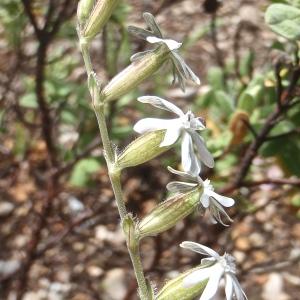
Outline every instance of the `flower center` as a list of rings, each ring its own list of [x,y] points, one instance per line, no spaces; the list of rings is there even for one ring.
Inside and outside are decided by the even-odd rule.
[[[203,183],[204,189],[207,191],[214,191],[214,189],[212,185],[210,184],[210,180],[206,179]]]
[[[188,111],[185,115],[181,117],[181,120],[183,128],[188,129],[192,128],[192,123],[195,118],[194,114],[190,111]]]
[[[236,268],[235,261],[234,257],[226,253],[221,257],[220,256],[219,262],[223,268],[225,272],[237,273],[236,272]]]

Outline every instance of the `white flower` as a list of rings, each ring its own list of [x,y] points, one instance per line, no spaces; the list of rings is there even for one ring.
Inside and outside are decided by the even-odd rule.
[[[199,202],[201,204],[200,208],[208,209],[214,223],[218,222],[225,226],[227,226],[223,221],[221,216],[225,217],[226,221],[233,221],[226,212],[223,207],[230,207],[234,205],[235,201],[231,198],[217,194],[214,190],[213,186],[210,184],[210,180],[206,179],[207,180],[203,181],[200,176],[178,171],[168,166],[168,170],[174,174],[178,175],[191,182],[187,182],[175,181],[168,183],[167,188],[170,191],[176,193],[184,193],[189,191],[193,189],[198,186],[203,186],[203,192],[200,197]]]
[[[235,259],[230,255],[225,253],[223,256],[221,256],[213,250],[203,245],[197,243],[185,241],[179,245],[183,248],[185,248],[209,257],[201,260],[201,264],[207,264],[207,267],[202,268],[196,270],[185,277],[183,281],[183,286],[187,288],[191,287],[203,281],[208,279],[208,282],[199,300],[212,300],[216,293],[221,279],[225,277],[225,288],[226,300],[234,300],[232,299],[241,300],[247,300],[247,297],[238,281],[236,277],[236,272]]]
[[[165,120],[167,119],[146,118],[139,121],[135,124],[134,129],[136,132],[141,133],[149,132],[157,130],[167,130],[164,139],[160,145],[162,147],[173,145],[178,140],[180,136],[182,136],[181,151],[181,159],[184,170],[193,174],[198,175],[200,171],[200,160],[207,166],[211,168],[214,166],[214,159],[207,149],[203,139],[196,131],[206,129],[200,118],[195,117],[193,113],[189,110],[185,115],[182,110],[168,101],[155,96],[144,96],[137,99],[143,103],[148,103],[156,107],[175,113],[178,117],[174,119]],[[199,159],[194,152],[194,146],[195,146],[199,155]]]
[[[183,44],[171,39],[164,38],[161,31],[152,14],[148,13],[144,13],[143,16],[147,25],[150,30],[147,30],[133,26],[128,27],[129,32],[138,37],[152,44],[156,44],[159,46],[162,44],[166,45],[170,51],[170,59],[172,63],[173,68],[173,72],[174,82],[178,81],[182,90],[185,91],[185,81],[190,80],[194,82],[199,85],[200,84],[200,80],[194,73],[191,69],[184,61],[177,51],[181,46]],[[146,55],[150,53],[155,51],[157,49],[153,49],[140,52],[135,54],[130,58],[132,62],[141,59]]]

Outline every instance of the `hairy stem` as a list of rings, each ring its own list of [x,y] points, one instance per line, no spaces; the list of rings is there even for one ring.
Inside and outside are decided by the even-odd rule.
[[[123,196],[120,177],[120,171],[115,166],[115,157],[113,148],[109,137],[105,115],[104,104],[100,96],[100,86],[96,83],[97,80],[94,75],[88,48],[88,44],[80,42],[81,50],[89,80],[89,87],[93,103],[93,107],[96,115],[104,151],[106,163],[108,167],[109,175],[116,201],[120,217],[122,222],[126,216],[127,212]],[[143,300],[148,300],[149,298],[146,281],[144,275],[143,268],[139,251],[139,241],[136,239],[131,247],[129,244],[127,235],[126,235],[128,251],[130,255],[139,289],[140,297]],[[94,83],[90,83],[93,79]]]

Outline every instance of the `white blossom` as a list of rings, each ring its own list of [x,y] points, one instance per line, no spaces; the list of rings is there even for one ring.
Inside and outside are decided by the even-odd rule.
[[[139,133],[144,133],[159,130],[166,130],[166,133],[162,142],[159,146],[163,147],[172,145],[182,136],[181,147],[181,158],[183,169],[187,172],[198,175],[200,171],[200,160],[207,166],[211,168],[214,166],[214,159],[207,149],[204,140],[197,132],[205,129],[205,126],[200,118],[194,116],[194,114],[189,110],[186,114],[179,108],[170,102],[161,98],[154,96],[145,96],[137,98],[139,102],[151,104],[156,107],[175,113],[178,117],[173,119],[168,119],[146,118],[139,121],[134,125],[134,130]],[[196,148],[198,153],[198,157],[193,149]]]
[[[235,202],[234,199],[224,196],[220,195],[214,191],[214,187],[210,184],[210,180],[206,179],[207,180],[203,181],[200,176],[189,173],[177,171],[170,167],[167,169],[174,174],[178,175],[191,182],[174,181],[167,184],[167,189],[174,193],[184,193],[189,191],[199,186],[203,186],[203,191],[199,199],[200,209],[207,209],[210,213],[211,218],[214,223],[218,222],[225,226],[227,225],[222,221],[222,216],[228,221],[232,222],[233,221],[226,212],[223,207],[229,207],[233,206]]]
[[[186,276],[183,281],[183,286],[187,288],[191,287],[205,280],[209,280],[208,281],[205,288],[199,300],[210,300],[214,297],[217,292],[221,279],[224,278],[225,280],[225,288],[226,300],[234,300],[232,299],[241,300],[247,300],[247,297],[242,288],[236,277],[236,270],[235,259],[230,255],[226,253],[222,256],[221,256],[213,250],[203,245],[192,242],[186,241],[180,244],[181,248],[182,247],[209,257],[201,260],[201,264],[207,265],[200,269],[198,269]]]
[[[161,31],[152,14],[146,12],[143,15],[146,23],[150,30],[140,28],[133,26],[128,27],[129,32],[138,37],[152,44],[156,44],[159,46],[163,44],[167,46],[170,51],[170,58],[173,68],[173,76],[174,78],[173,83],[178,81],[182,90],[185,91],[185,81],[190,80],[194,82],[199,85],[200,84],[200,80],[194,73],[179,54],[177,50],[181,47],[182,43],[176,41],[172,39],[164,38]],[[141,60],[144,56],[155,51],[156,47],[155,49],[148,50],[134,54],[131,58],[131,61]]]

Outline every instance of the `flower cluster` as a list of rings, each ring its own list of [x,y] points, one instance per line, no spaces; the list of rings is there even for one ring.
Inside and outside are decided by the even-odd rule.
[[[213,250],[203,245],[197,243],[185,241],[179,246],[209,257],[201,260],[201,262],[205,267],[201,269],[196,270],[185,277],[183,281],[183,286],[187,288],[191,287],[195,285],[204,280],[208,280],[207,284],[199,300],[210,300],[214,297],[217,292],[218,287],[220,282],[223,277],[225,278],[225,288],[226,300],[232,300],[234,296],[238,300],[247,300],[247,297],[239,283],[236,277],[236,272],[235,259],[230,255],[226,253],[222,256],[221,256]]]
[[[144,13],[143,16],[146,24],[150,30],[147,30],[133,26],[129,26],[128,30],[132,34],[141,39],[145,40],[151,44],[157,44],[158,46],[165,45],[170,51],[169,55],[173,68],[173,83],[178,81],[182,90],[185,91],[185,81],[190,80],[199,85],[200,84],[200,80],[194,73],[191,69],[184,61],[177,50],[181,47],[182,43],[180,43],[172,39],[164,38],[161,31],[152,14],[148,13]],[[153,48],[155,49],[148,50],[134,54],[131,58],[131,61],[136,61],[141,59],[150,53],[154,52],[158,48]]]
[[[160,233],[162,228],[167,228],[171,226],[163,226],[166,220],[159,220],[165,209],[169,209],[169,213],[174,219],[174,223],[186,213],[179,214],[180,209],[177,205],[182,201],[183,209],[191,209],[196,202],[201,212],[207,210],[213,223],[218,222],[227,227],[227,223],[233,221],[224,209],[233,206],[235,201],[231,198],[216,193],[209,179],[203,180],[200,176],[201,164],[210,168],[214,168],[214,158],[207,148],[204,139],[199,133],[206,129],[204,120],[194,115],[192,111],[183,112],[180,108],[168,101],[156,96],[144,96],[137,98],[139,102],[173,113],[177,117],[170,119],[148,118],[139,120],[134,126],[134,130],[142,135],[152,132],[164,132],[164,135],[158,147],[169,147],[173,145],[179,140],[181,141],[181,163],[183,171],[178,171],[168,166],[170,172],[183,178],[183,181],[173,181],[167,184],[167,188],[171,193],[175,194],[174,198],[168,199],[150,213],[140,224],[140,234],[145,236],[149,233]],[[183,242],[180,246],[210,257],[201,260],[201,266],[188,274],[179,285],[184,288],[191,288],[200,283],[205,283],[205,287],[201,294],[200,300],[211,300],[216,293],[221,279],[225,277],[225,291],[227,300],[237,299],[243,300],[247,298],[236,277],[236,270],[233,256],[226,254],[220,256],[213,250],[203,245],[192,242]],[[182,44],[170,39],[164,38],[156,22],[151,14],[145,13],[144,18],[150,30],[141,29],[133,26],[129,27],[130,32],[152,44],[165,45],[169,50],[175,73],[175,80],[177,77],[184,90],[184,79],[191,79],[195,82],[200,83],[198,78],[185,63],[177,51]],[[131,56],[132,61],[138,60],[154,50],[148,50]],[[163,291],[158,299],[166,292]]]
[[[174,181],[167,184],[167,188],[170,192],[177,193],[185,193],[199,186],[203,186],[203,192],[200,196],[199,201],[199,206],[200,210],[208,209],[213,222],[215,223],[218,222],[226,226],[221,217],[222,216],[228,221],[232,222],[232,220],[226,212],[223,207],[230,207],[234,205],[235,201],[231,198],[220,195],[214,191],[214,187],[210,184],[210,180],[206,179],[207,180],[203,181],[200,176],[184,172],[178,171],[168,166],[168,170],[172,173],[180,176],[189,181],[189,182]]]
[[[201,169],[201,161],[207,166],[211,168],[214,166],[214,159],[206,147],[204,140],[197,132],[205,129],[205,126],[201,118],[197,117],[189,110],[186,114],[179,108],[170,102],[161,98],[154,96],[144,96],[137,99],[143,103],[147,103],[159,108],[165,110],[175,113],[178,117],[173,119],[169,119],[146,118],[139,121],[135,124],[134,129],[137,132],[142,134],[148,132],[165,129],[166,133],[163,142],[159,145],[162,147],[172,145],[181,137],[181,160],[184,171],[185,171],[194,175],[198,175]],[[197,152],[194,151],[196,147]]]

